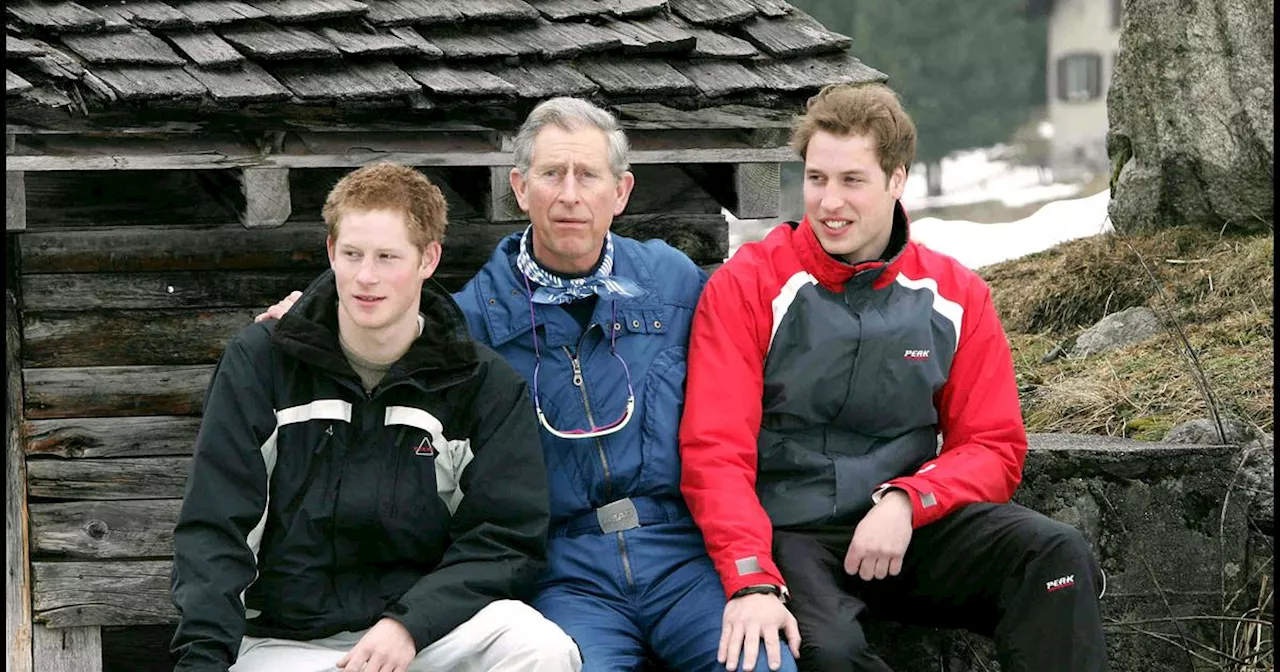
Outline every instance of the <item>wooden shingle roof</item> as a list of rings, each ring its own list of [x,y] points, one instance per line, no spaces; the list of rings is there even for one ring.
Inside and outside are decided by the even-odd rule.
[[[849,40],[781,0],[20,0],[6,4],[6,103],[11,116],[60,110],[73,116],[133,110],[195,110],[239,113],[247,105],[301,108],[357,104],[418,110],[525,109],[531,102],[557,95],[589,96],[605,104],[658,103],[688,110],[739,104],[766,106],[784,99],[790,103],[830,82],[884,79],[884,75],[863,64],[851,53]]]

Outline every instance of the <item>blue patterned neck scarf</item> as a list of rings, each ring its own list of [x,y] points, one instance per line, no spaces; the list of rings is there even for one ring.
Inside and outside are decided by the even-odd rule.
[[[555,305],[567,303],[594,295],[607,299],[632,298],[645,295],[645,291],[633,280],[612,275],[613,263],[612,233],[606,234],[603,256],[594,273],[580,278],[564,278],[541,267],[530,255],[532,226],[526,228],[521,238],[516,263],[517,267],[531,283],[537,285],[532,297],[533,303]]]

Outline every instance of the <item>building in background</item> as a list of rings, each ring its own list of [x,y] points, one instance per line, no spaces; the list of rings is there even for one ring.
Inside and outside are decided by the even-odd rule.
[[[1056,181],[1069,181],[1090,173],[1105,172],[1107,165],[1105,138],[1108,127],[1107,110],[1107,92],[1119,47],[1122,0],[1041,0],[1031,2],[1032,11],[1048,12],[1049,18],[1047,89],[1047,118],[1052,127],[1050,164]]]

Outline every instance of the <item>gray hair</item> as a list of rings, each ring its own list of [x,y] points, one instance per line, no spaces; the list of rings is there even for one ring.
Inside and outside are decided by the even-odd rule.
[[[612,114],[584,99],[568,97],[557,97],[542,102],[533,109],[521,126],[516,136],[513,147],[515,167],[523,174],[527,174],[531,166],[533,145],[537,134],[549,123],[571,132],[588,127],[596,128],[605,133],[608,145],[610,168],[615,178],[619,178],[629,169],[629,144],[625,134]]]

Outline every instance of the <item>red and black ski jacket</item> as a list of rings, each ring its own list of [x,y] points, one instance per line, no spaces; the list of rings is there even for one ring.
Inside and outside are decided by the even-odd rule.
[[[801,528],[822,525],[856,525],[888,486],[903,489],[913,501],[913,526],[921,527],[970,502],[1008,502],[1020,481],[1027,446],[1010,350],[985,281],[954,259],[909,241],[907,216],[899,204],[886,260],[847,265],[825,253],[807,221],[777,226],[764,240],[745,245],[710,278],[696,310],[690,342],[686,407],[681,426],[682,491],[700,528],[728,595],[754,583],[786,585],[771,555],[772,528]]]

